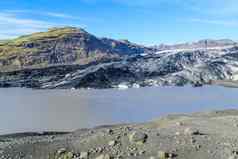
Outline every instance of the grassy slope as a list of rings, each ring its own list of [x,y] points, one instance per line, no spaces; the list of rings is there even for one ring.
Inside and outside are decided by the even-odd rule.
[[[35,48],[28,48],[24,47],[25,45],[30,43],[32,42],[36,43],[40,43],[43,41],[50,41],[62,38],[71,34],[79,32],[80,30],[76,28],[75,28],[68,27],[60,29],[56,28],[51,29],[47,32],[43,32],[35,33],[30,35],[24,36],[22,36],[18,38],[4,42],[0,42],[0,59],[6,59],[16,55],[26,54],[29,53],[33,53],[39,51]]]
[[[71,27],[66,27],[64,28],[54,28],[50,29],[46,32],[41,32],[19,37],[15,39],[4,41],[0,41],[0,72],[5,72],[17,70],[20,70],[24,68],[40,68],[54,65],[69,64],[87,64],[91,62],[98,61],[106,59],[118,58],[120,54],[130,54],[137,53],[140,49],[144,51],[144,48],[140,48],[140,45],[132,44],[127,41],[122,42],[110,39],[105,40],[99,39],[82,29]]]
[[[26,64],[27,62],[27,57],[36,56],[40,53],[45,52],[46,52],[51,49],[56,41],[66,37],[66,38],[79,33],[83,33],[87,34],[87,32],[82,29],[71,27],[67,27],[63,28],[54,28],[50,29],[46,32],[41,32],[35,33],[28,35],[19,37],[15,39],[9,40],[1,40],[0,43],[0,71],[3,72],[8,71],[17,70],[22,68],[22,66],[28,65],[33,68],[44,67],[45,67],[49,64],[45,61],[37,62],[35,62],[31,64]],[[32,46],[30,45],[34,45],[33,47],[29,47],[27,46]],[[4,62],[4,64],[1,63]]]

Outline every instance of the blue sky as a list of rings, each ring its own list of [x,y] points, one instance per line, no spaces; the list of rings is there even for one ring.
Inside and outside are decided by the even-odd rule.
[[[223,38],[228,38],[238,40],[238,0],[0,0],[0,39],[13,38],[20,35],[28,34],[33,32],[44,31],[51,27],[62,26],[73,26],[85,28],[89,32],[101,37],[108,37],[118,39],[127,39],[131,41],[147,45],[166,43],[173,43],[188,42],[208,38],[218,39]]]

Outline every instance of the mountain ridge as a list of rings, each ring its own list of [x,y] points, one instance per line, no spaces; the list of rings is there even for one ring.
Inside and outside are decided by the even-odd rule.
[[[238,45],[238,42],[235,41],[230,39],[204,39],[194,42],[181,43],[168,45],[166,44],[155,45],[154,48],[156,48],[158,50],[165,50],[182,49],[191,49],[202,48],[206,49],[207,48],[218,47],[233,46]]]
[[[151,52],[153,49],[131,43],[129,42],[113,40],[114,39],[99,38],[89,33],[83,29],[79,28],[71,27],[66,27],[62,28],[54,28],[50,29],[46,32],[41,32],[19,37],[18,38],[0,43],[0,60],[1,70],[13,70],[25,68],[30,67],[32,68],[37,67],[47,67],[53,65],[76,64],[86,64],[94,61],[98,61],[108,59],[120,58],[120,56],[135,54],[138,54],[146,52]]]

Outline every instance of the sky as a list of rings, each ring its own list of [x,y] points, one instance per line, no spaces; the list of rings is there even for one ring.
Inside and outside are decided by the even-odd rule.
[[[152,45],[164,43],[169,44],[196,41],[202,39],[222,39],[226,38],[238,40],[238,0],[0,0],[0,39],[5,39],[14,38],[21,35],[29,34],[34,32],[45,31],[49,28],[54,27],[74,26],[84,28],[89,32],[99,37],[107,37],[117,39],[127,39],[133,42],[146,45]]]

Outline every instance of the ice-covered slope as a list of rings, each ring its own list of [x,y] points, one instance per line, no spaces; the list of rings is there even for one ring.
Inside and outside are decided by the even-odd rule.
[[[188,84],[199,86],[205,84],[212,84],[213,81],[220,80],[234,80],[238,70],[238,47],[231,47],[218,50],[209,50],[181,51],[172,53],[168,52],[158,54],[138,55],[133,55],[120,60],[101,63],[94,63],[82,66],[78,65],[70,66],[56,66],[47,68],[17,71],[13,72],[3,73],[0,74],[1,85],[5,87],[10,86],[18,86],[40,88],[89,88],[87,87],[96,88],[109,88],[121,86],[126,87],[133,87],[157,85],[171,85],[182,86]]]

